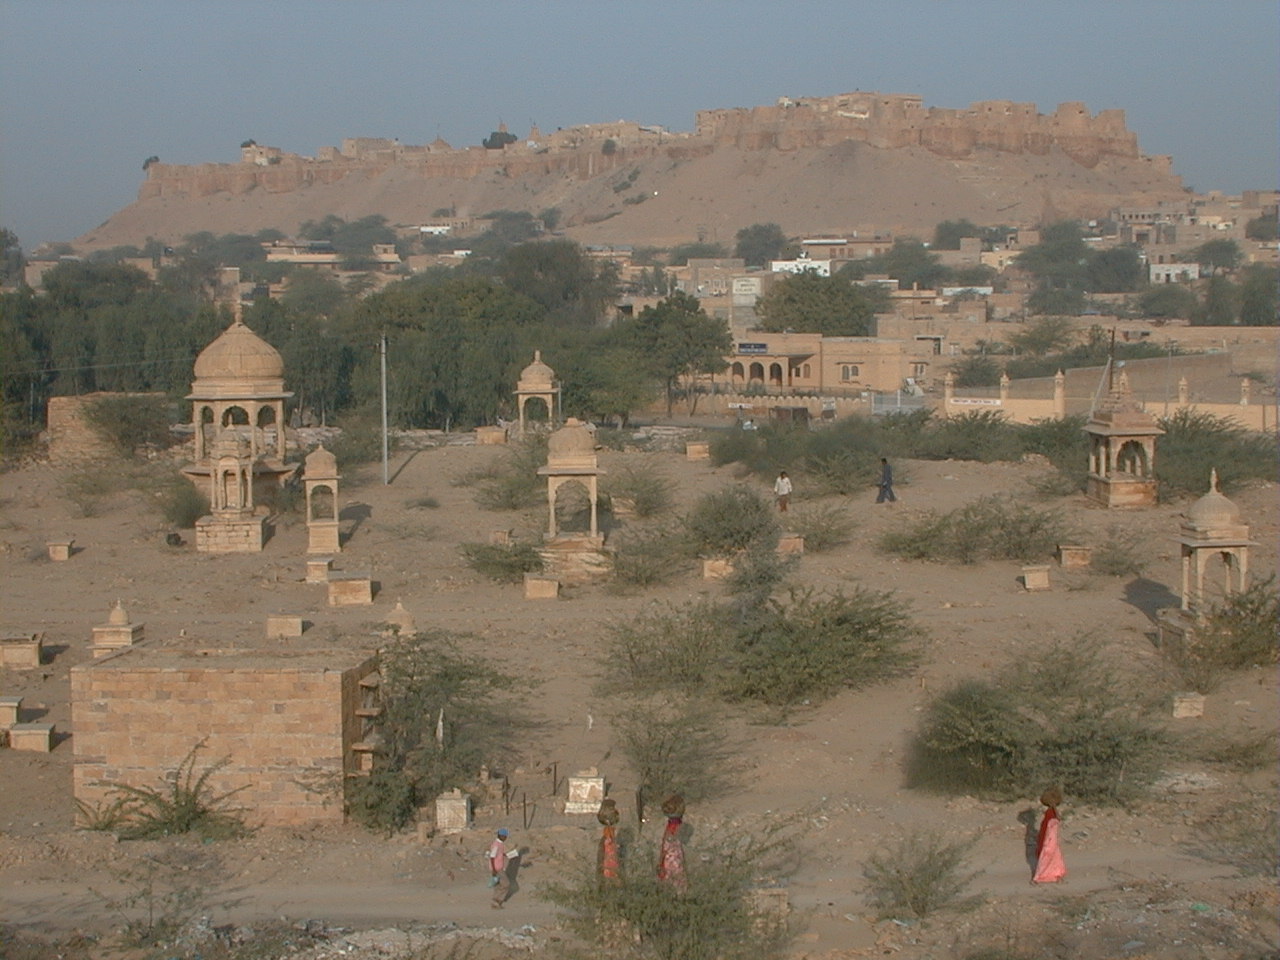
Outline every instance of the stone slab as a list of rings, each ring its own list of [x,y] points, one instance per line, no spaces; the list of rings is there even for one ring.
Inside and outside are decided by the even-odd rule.
[[[43,661],[42,633],[4,636],[0,638],[0,665],[20,669],[38,668]]]
[[[557,599],[559,595],[560,583],[557,579],[541,576],[526,574],[524,578],[524,599]]]
[[[471,828],[471,798],[460,790],[454,790],[436,797],[435,805],[435,829],[438,834],[458,834]]]
[[[266,637],[271,638],[296,637],[302,636],[305,629],[305,620],[300,616],[281,614],[268,614],[266,621]]]
[[[710,444],[706,442],[687,442],[685,448],[686,460],[691,462],[710,461]]]
[[[803,536],[796,534],[784,534],[779,539],[777,550],[778,555],[803,555],[804,551],[805,541]]]
[[[8,732],[10,749],[35,752],[51,752],[53,744],[54,723],[17,723],[10,726]]]
[[[567,814],[596,814],[605,796],[605,780],[594,768],[567,778],[568,798],[563,811]]]
[[[309,557],[306,562],[306,583],[326,583],[329,579],[334,559],[331,555],[323,557]]]
[[[369,575],[331,575],[327,583],[328,589],[328,605],[333,606],[371,605],[373,601],[372,579]]]
[[[507,443],[507,432],[506,428],[497,426],[484,426],[476,428],[475,432],[477,445],[501,445]]]
[[[707,580],[724,580],[734,572],[734,566],[731,560],[719,558],[704,559],[702,563],[702,579]]]
[[[1173,697],[1172,717],[1176,719],[1199,718],[1203,716],[1206,699],[1204,695],[1196,693],[1181,693]]]
[[[73,538],[68,540],[51,541],[46,544],[49,559],[53,561],[58,562],[69,560],[73,552],[74,542]]]
[[[341,552],[339,525],[337,521],[310,521],[308,525],[308,554],[335,554]]]
[[[1050,567],[1046,565],[1032,565],[1022,567],[1022,578],[1024,588],[1029,592],[1050,591],[1049,571]]]
[[[1092,546],[1059,544],[1057,548],[1057,554],[1059,566],[1064,569],[1079,569],[1087,567],[1091,564]]]
[[[24,698],[17,696],[5,696],[0,698],[0,728],[7,728],[19,722],[21,707]]]

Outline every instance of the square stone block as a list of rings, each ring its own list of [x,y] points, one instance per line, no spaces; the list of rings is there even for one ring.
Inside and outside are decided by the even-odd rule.
[[[559,595],[560,582],[556,579],[542,576],[526,574],[524,578],[524,599],[557,599]]]
[[[1046,565],[1023,566],[1022,571],[1023,587],[1030,592],[1050,590],[1049,572],[1050,566]]]
[[[1190,718],[1199,718],[1203,716],[1206,697],[1197,693],[1181,693],[1174,696],[1173,700],[1172,717],[1177,719]]]
[[[266,623],[266,634],[268,638],[299,637],[303,634],[305,627],[304,619],[300,616],[280,614],[269,614]]]
[[[328,581],[334,560],[332,556],[311,557],[306,560],[306,583],[324,583]]]
[[[734,566],[731,560],[719,558],[704,559],[702,565],[702,576],[704,580],[724,580],[734,572]]]
[[[42,633],[33,634],[23,634],[0,637],[0,665],[20,669],[38,668],[43,662]]]
[[[209,515],[196,520],[196,548],[198,552],[213,553],[237,553],[262,552],[267,538],[267,518],[263,516],[237,516]]]
[[[328,582],[328,602],[329,606],[371,605],[373,601],[372,580],[369,575],[350,574],[331,576]]]
[[[436,797],[435,806],[435,825],[437,833],[448,834],[460,833],[471,828],[471,797],[456,789]]]
[[[475,432],[477,445],[501,445],[507,443],[507,432],[506,428],[497,426],[482,426],[476,428]]]
[[[778,555],[803,555],[804,551],[804,537],[797,534],[784,534],[779,539],[777,550]]]
[[[7,728],[19,722],[21,707],[23,698],[19,696],[0,697],[0,728]]]
[[[688,442],[686,445],[686,460],[691,462],[704,461],[710,461],[710,445],[706,442]]]
[[[1092,547],[1079,545],[1060,544],[1057,549],[1060,568],[1066,569],[1078,569],[1088,567],[1091,562]]]
[[[74,542],[72,538],[67,540],[51,541],[46,544],[49,558],[50,560],[59,562],[68,560],[72,554]]]
[[[339,525],[337,521],[313,521],[308,523],[308,554],[333,554],[341,552]]]
[[[512,531],[508,530],[496,530],[489,533],[489,541],[490,545],[501,546],[508,546],[512,544],[513,540]]]
[[[9,726],[9,745],[11,749],[35,752],[51,752],[54,727],[54,723],[17,723]]]
[[[605,780],[594,767],[567,778],[568,798],[565,807],[565,814],[596,814],[605,796]]]

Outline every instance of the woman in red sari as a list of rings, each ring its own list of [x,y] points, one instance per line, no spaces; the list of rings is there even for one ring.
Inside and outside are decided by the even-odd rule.
[[[602,803],[597,815],[598,820],[604,827],[598,850],[598,866],[599,874],[603,882],[614,883],[618,881],[620,876],[620,851],[615,829],[620,817],[615,800],[606,798]]]
[[[657,876],[659,880],[668,883],[676,890],[682,892],[687,888],[683,846],[679,836],[685,810],[684,799],[678,794],[673,794],[662,803],[662,810],[668,819],[661,841],[659,861],[657,867]]]
[[[1040,801],[1046,808],[1040,826],[1036,849],[1037,860],[1032,880],[1033,884],[1061,882],[1066,878],[1067,872],[1059,844],[1059,834],[1060,820],[1057,813],[1057,807],[1063,802],[1063,794],[1057,786],[1048,788],[1040,797]]]

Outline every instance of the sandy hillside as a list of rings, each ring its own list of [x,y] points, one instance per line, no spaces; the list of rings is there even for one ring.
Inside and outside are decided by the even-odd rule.
[[[660,589],[621,595],[603,586],[573,588],[556,602],[524,602],[520,588],[484,581],[462,564],[457,547],[500,529],[540,530],[544,515],[486,513],[453,480],[504,453],[493,447],[444,447],[398,456],[388,488],[374,469],[344,470],[343,507],[368,516],[355,530],[339,561],[347,569],[371,567],[381,587],[373,608],[328,609],[322,588],[302,582],[306,533],[298,521],[284,522],[259,556],[209,556],[164,546],[162,520],[136,493],[108,497],[87,517],[62,492],[62,477],[48,465],[31,465],[0,477],[0,602],[5,630],[43,629],[54,656],[39,672],[0,672],[0,695],[22,695],[28,719],[51,720],[69,734],[49,756],[0,750],[0,917],[33,934],[101,933],[120,923],[107,904],[122,892],[121,873],[154,853],[178,851],[202,878],[203,910],[215,924],[310,918],[345,927],[381,929],[446,922],[492,929],[479,854],[494,824],[507,822],[530,854],[500,927],[538,944],[555,935],[553,910],[535,897],[537,884],[594,846],[593,817],[571,820],[553,812],[548,766],[564,773],[597,764],[621,799],[632,792],[630,774],[611,753],[610,705],[592,694],[602,624],[660,602],[721,595],[724,587],[688,577]],[[1020,812],[1032,805],[926,795],[904,790],[902,757],[926,698],[956,679],[981,675],[1013,657],[1031,656],[1046,642],[1091,634],[1158,684],[1165,675],[1149,638],[1153,606],[1167,604],[1179,582],[1176,504],[1138,513],[1108,513],[1073,498],[1063,506],[1087,543],[1114,525],[1139,537],[1152,561],[1139,581],[1054,573],[1052,592],[1025,594],[1012,562],[959,567],[892,561],[873,548],[878,534],[925,508],[949,509],[984,493],[1026,497],[1033,464],[900,463],[900,504],[873,506],[873,491],[836,500],[859,524],[852,543],[801,559],[792,582],[821,589],[868,587],[906,597],[928,638],[920,670],[894,683],[842,695],[776,725],[734,719],[746,762],[738,788],[720,801],[690,808],[694,830],[729,830],[777,812],[806,811],[799,865],[788,885],[799,928],[798,954],[813,957],[960,957],[1001,941],[1026,950],[1051,941],[1069,953],[1029,953],[1033,956],[1260,957],[1277,946],[1275,888],[1191,854],[1196,822],[1247,789],[1272,789],[1274,769],[1251,773],[1170,759],[1170,784],[1132,811],[1100,810],[1067,803],[1063,836],[1071,883],[1066,889],[1029,888]],[[248,839],[214,845],[121,843],[73,828],[68,670],[88,658],[90,629],[119,597],[154,644],[184,633],[214,642],[260,642],[265,613],[289,609],[315,621],[304,643],[364,642],[399,599],[422,624],[471,632],[473,648],[535,684],[527,706],[544,724],[512,764],[514,785],[536,805],[532,825],[482,809],[475,833],[422,845],[407,835],[382,840],[356,827],[260,831]],[[875,921],[865,903],[860,863],[879,842],[917,826],[976,836],[974,889],[989,899],[979,911],[914,927]],[[1239,674],[1210,697],[1204,720],[1180,721],[1176,731],[1242,736],[1275,728],[1277,701],[1274,670]],[[681,505],[735,480],[734,469],[686,462],[681,454],[604,452],[600,464],[608,472],[643,459],[675,481]],[[1261,577],[1274,571],[1279,516],[1273,484],[1247,490],[1236,499],[1260,544],[1252,566]],[[44,560],[43,542],[68,534],[82,549],[67,563]],[[436,509],[409,506],[424,495],[436,498]]]

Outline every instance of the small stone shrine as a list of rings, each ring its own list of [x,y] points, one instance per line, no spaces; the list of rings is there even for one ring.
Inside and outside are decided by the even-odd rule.
[[[1094,411],[1084,429],[1090,440],[1090,461],[1086,487],[1086,496],[1110,508],[1137,508],[1154,506],[1157,499],[1157,487],[1154,472],[1156,438],[1164,433],[1153,416],[1147,413],[1131,395],[1127,375],[1122,371],[1105,398]]]
[[[517,399],[518,421],[518,430],[522,436],[526,428],[526,408],[530,399],[539,399],[545,404],[547,413],[547,422],[554,425],[559,420],[561,388],[555,379],[555,372],[550,366],[541,361],[540,351],[535,351],[533,362],[522,370],[515,392]]]
[[[128,613],[118,599],[111,609],[106,623],[92,628],[92,651],[95,658],[101,657],[120,649],[128,647],[142,640],[144,633],[144,624],[131,622]]]
[[[1181,547],[1181,605],[1179,609],[1167,609],[1160,612],[1158,622],[1161,643],[1189,642],[1194,639],[1194,627],[1203,621],[1211,605],[1206,598],[1206,573],[1216,558],[1221,560],[1223,571],[1222,597],[1246,591],[1249,580],[1249,548],[1257,544],[1249,539],[1249,525],[1242,520],[1239,508],[1219,491],[1216,469],[1211,472],[1209,491],[1195,502],[1184,516],[1178,539]]]
[[[594,433],[585,424],[570,417],[563,427],[551,434],[548,441],[547,465],[538,469],[538,474],[547,478],[549,515],[547,539],[540,552],[544,562],[544,573],[562,584],[581,584],[608,576],[609,564],[603,550],[604,538],[599,534],[598,517],[598,478],[604,474],[598,466]],[[589,502],[589,528],[587,533],[560,532],[557,525],[558,495],[565,485],[577,483],[584,488]]]
[[[578,772],[578,774],[567,778],[568,795],[564,810],[565,814],[596,814],[605,796],[605,778],[599,774],[597,768],[592,767]]]
[[[193,402],[194,462],[182,470],[196,485],[210,491],[211,514],[196,522],[196,547],[201,552],[260,552],[266,540],[266,521],[255,508],[262,492],[285,482],[297,467],[285,464],[284,400],[293,395],[283,389],[283,362],[278,352],[244,325],[238,315],[232,324],[197,356],[194,367],[195,378],[188,399]]]
[[[338,486],[339,476],[335,456],[321,445],[314,450],[305,458],[303,475],[308,535],[308,554],[335,554],[341,551],[339,528],[338,503]]]

